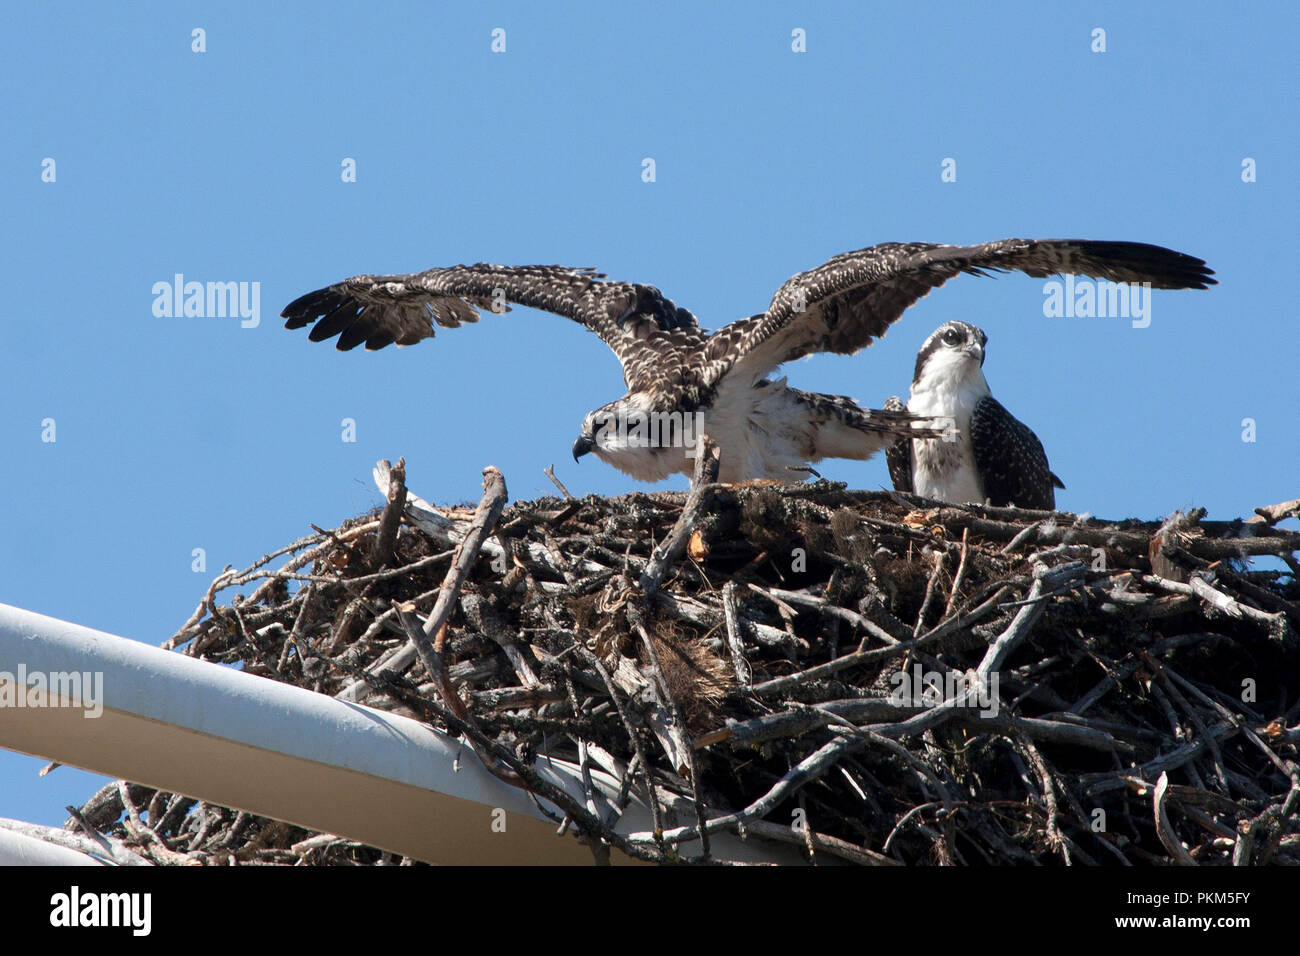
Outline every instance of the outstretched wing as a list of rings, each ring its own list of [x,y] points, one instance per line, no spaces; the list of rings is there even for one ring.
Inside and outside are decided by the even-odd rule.
[[[912,472],[912,439],[908,437],[899,437],[890,443],[885,452],[886,460],[892,484],[896,491],[911,493],[915,491]],[[906,410],[906,404],[897,396],[890,396],[883,405],[884,410],[898,412]]]
[[[741,361],[760,376],[784,362],[816,352],[854,353],[879,337],[916,301],[961,272],[978,275],[1015,270],[1037,277],[1072,273],[1119,282],[1145,282],[1162,289],[1204,288],[1217,282],[1203,260],[1155,245],[1118,241],[1009,239],[972,246],[956,246],[925,243],[888,243],[839,255],[813,270],[796,275],[777,290],[766,312],[731,324],[709,337],[701,377],[706,384],[714,383]]]
[[[315,323],[308,337],[317,342],[338,335],[337,349],[349,350],[363,343],[372,351],[391,344],[410,345],[435,334],[435,325],[448,329],[478,320],[479,310],[509,311],[508,302],[562,315],[595,332],[614,352],[622,364],[626,383],[633,389],[679,384],[686,356],[698,350],[706,340],[692,313],[673,304],[652,286],[607,281],[594,270],[552,266],[504,266],[478,263],[403,275],[357,276],[299,297],[282,311],[288,329],[296,329]]]
[[[1028,509],[1055,510],[1054,487],[1065,487],[1058,477],[1051,472],[1042,444],[1032,431],[1008,412],[996,399],[988,396],[976,404],[971,416],[970,437],[974,460],[981,479],[985,496],[995,506],[1013,505]]]

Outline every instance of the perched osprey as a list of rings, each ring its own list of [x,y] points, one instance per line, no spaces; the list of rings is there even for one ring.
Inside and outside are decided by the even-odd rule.
[[[451,328],[477,320],[479,307],[502,313],[512,303],[556,313],[582,324],[608,344],[622,364],[628,394],[587,414],[572,450],[576,458],[588,452],[638,479],[652,481],[694,470],[694,421],[720,446],[720,480],[790,479],[792,471],[827,457],[866,459],[902,435],[916,435],[917,417],[907,412],[862,409],[850,398],[799,391],[768,375],[784,363],[816,352],[853,353],[872,343],[918,299],[956,275],[1018,270],[1037,277],[1073,273],[1122,282],[1150,282],[1155,288],[1205,288],[1211,274],[1202,260],[1158,246],[1128,242],[1011,239],[967,247],[919,243],[888,243],[844,254],[790,279],[776,291],[767,310],[710,333],[652,286],[610,281],[596,271],[555,266],[460,265],[407,275],[357,276],[299,297],[282,311],[289,330],[315,323],[308,337],[315,342],[338,336],[337,349],[410,345],[434,334],[434,325]]]
[[[936,416],[950,421],[951,432],[942,439],[898,439],[885,451],[893,488],[944,501],[985,503],[1051,510],[1055,508],[1054,487],[1066,487],[1049,468],[1047,457],[1037,436],[993,398],[982,371],[987,337],[983,330],[964,322],[952,321],[941,326],[926,339],[918,353],[907,410],[920,415]],[[884,408],[899,411],[905,409],[900,399],[891,395]]]

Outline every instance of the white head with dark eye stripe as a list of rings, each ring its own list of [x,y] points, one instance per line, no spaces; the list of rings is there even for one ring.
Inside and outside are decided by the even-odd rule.
[[[983,381],[981,370],[985,355],[986,335],[980,328],[960,321],[951,321],[941,326],[927,338],[918,353],[912,383],[914,390],[925,382],[974,380]]]

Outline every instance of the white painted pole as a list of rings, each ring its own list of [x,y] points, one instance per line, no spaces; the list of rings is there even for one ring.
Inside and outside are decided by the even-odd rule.
[[[422,723],[0,603],[0,746],[367,843],[393,852],[441,864],[592,863],[591,852],[570,836],[560,837],[528,794],[493,777],[470,750]],[[717,834],[711,841],[714,855],[724,859],[798,863],[797,852],[779,843]],[[536,768],[553,783],[582,800],[585,794],[575,765],[544,758]],[[619,820],[619,833],[650,830],[649,812],[634,803]],[[595,784],[610,797],[618,792],[613,778],[594,771]],[[80,688],[66,680],[53,695],[33,689],[80,673]]]
[[[28,835],[0,828],[0,866],[100,866],[100,862],[81,852]]]

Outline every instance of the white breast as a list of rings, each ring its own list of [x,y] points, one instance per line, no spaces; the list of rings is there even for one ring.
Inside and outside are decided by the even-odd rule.
[[[978,363],[966,358],[963,365],[931,362],[921,380],[913,386],[907,409],[913,413],[952,419],[956,434],[955,442],[938,439],[912,440],[913,487],[917,494],[945,501],[983,503],[986,497],[975,464],[970,439],[970,419],[976,403],[991,394]]]
[[[742,377],[733,373],[720,384],[712,406],[705,414],[705,430],[721,446],[720,480],[726,482],[765,478],[788,482],[799,481],[804,475],[790,469],[808,462],[807,412],[792,399],[783,379],[761,385],[745,382]]]

